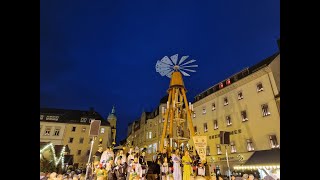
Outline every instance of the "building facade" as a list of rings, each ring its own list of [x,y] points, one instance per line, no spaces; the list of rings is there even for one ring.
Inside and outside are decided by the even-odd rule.
[[[91,120],[101,120],[101,123],[98,137],[95,139],[92,152],[96,152],[100,143],[104,148],[112,145],[111,127],[109,122],[103,119],[101,115],[92,109],[88,111],[74,110],[59,109],[47,108],[40,108],[40,142],[53,143],[53,145],[61,145],[68,146],[69,150],[70,150],[69,154],[73,156],[74,167],[84,168],[88,160],[89,155],[90,151],[90,143],[92,139],[90,136],[90,124]]]
[[[280,148],[280,53],[276,53],[259,63],[236,74],[209,88],[195,97],[194,107],[193,122],[194,128],[197,135],[207,136],[207,161],[219,166],[223,174],[227,170],[226,153],[226,149],[228,154],[229,162],[231,168],[237,165],[243,165],[252,155],[255,151],[262,151]],[[230,145],[221,144],[220,139],[220,131],[225,131],[230,132]]]

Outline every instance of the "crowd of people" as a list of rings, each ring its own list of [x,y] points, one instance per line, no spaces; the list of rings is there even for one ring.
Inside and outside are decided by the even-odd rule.
[[[147,162],[145,157],[146,153],[146,147],[141,151],[130,148],[126,154],[122,149],[114,152],[112,148],[107,148],[104,152],[102,147],[99,147],[93,158],[92,162],[87,166],[87,170],[83,170],[82,172],[68,171],[64,174],[50,173],[40,173],[40,180],[85,180],[85,175],[87,171],[87,180],[162,180],[180,180],[203,179],[220,180],[227,179],[229,180],[229,177],[223,176],[218,173],[213,175],[212,174],[208,176],[209,172],[206,169],[207,165],[206,162],[202,162],[197,152],[192,153],[192,151],[186,150],[182,153],[178,148],[169,153],[165,147],[162,152],[158,152],[153,156],[152,161]],[[244,174],[241,176],[237,176],[233,174],[230,179],[235,180],[254,180],[256,179],[253,174]]]

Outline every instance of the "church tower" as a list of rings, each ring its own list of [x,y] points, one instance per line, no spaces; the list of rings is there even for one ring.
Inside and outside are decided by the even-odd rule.
[[[111,135],[113,143],[114,145],[116,141],[116,128],[117,118],[115,112],[115,107],[113,106],[111,113],[110,112],[107,118],[107,120],[110,124],[111,128]]]

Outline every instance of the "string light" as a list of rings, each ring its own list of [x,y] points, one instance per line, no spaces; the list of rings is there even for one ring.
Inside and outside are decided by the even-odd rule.
[[[51,149],[53,156],[53,160],[56,167],[60,162],[61,161],[62,166],[62,170],[64,166],[64,159],[65,147],[64,145],[60,153],[60,157],[57,159],[55,152],[54,145],[51,143],[47,145],[42,149],[40,150],[40,154],[42,154],[46,149],[51,148]]]

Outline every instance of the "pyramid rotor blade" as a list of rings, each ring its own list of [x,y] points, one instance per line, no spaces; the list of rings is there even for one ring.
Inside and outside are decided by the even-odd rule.
[[[173,70],[170,71],[170,72],[165,75],[169,78],[171,78],[171,77]]]
[[[179,64],[179,65],[183,63],[189,56],[184,56],[180,59]]]
[[[187,62],[179,66],[183,66],[194,62],[197,60],[191,60]]]
[[[187,66],[179,66],[185,68],[194,67],[198,67],[198,65],[191,65]]]
[[[174,66],[172,65],[174,65],[171,60],[170,60],[168,56],[166,56],[162,58],[161,61],[162,62],[166,64]]]
[[[180,67],[180,69],[185,70],[183,71],[196,72],[195,70],[194,70],[183,68]]]
[[[176,54],[170,57],[174,65],[177,65],[178,55],[179,54]]]
[[[180,69],[180,72],[185,76],[191,76],[189,74],[184,71]]]
[[[170,65],[162,63],[161,61],[157,61],[156,66],[156,71],[159,72],[163,69],[169,69],[172,67]]]
[[[162,75],[160,76],[165,76],[167,74],[171,71],[173,70],[171,69],[166,69],[168,70],[165,70],[158,72]]]

